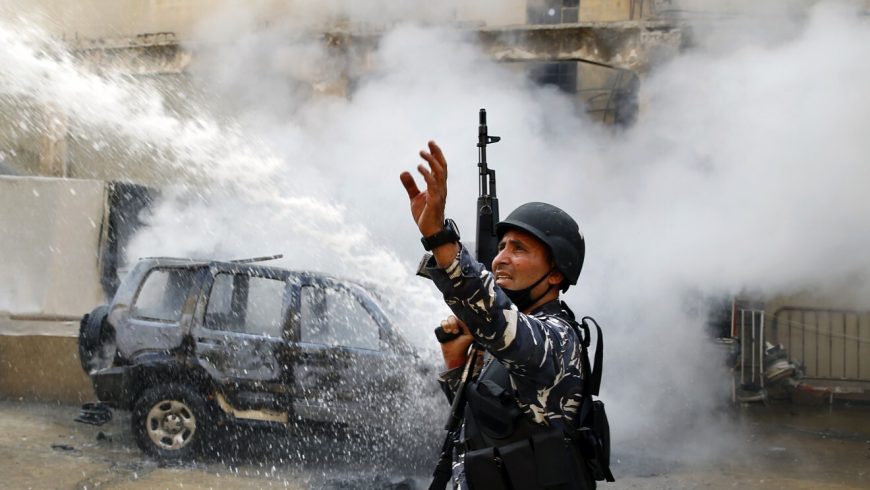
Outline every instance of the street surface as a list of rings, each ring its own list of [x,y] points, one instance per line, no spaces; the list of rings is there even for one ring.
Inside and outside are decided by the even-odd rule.
[[[203,462],[172,466],[163,465],[143,457],[129,434],[129,415],[117,411],[113,421],[99,428],[73,422],[79,407],[4,400],[0,404],[0,480],[4,489],[269,489],[396,489],[423,488],[434,454],[416,454],[405,449],[396,454],[372,441],[364,442],[346,434],[324,431],[295,436],[257,431],[249,433],[241,441],[229,439]],[[659,458],[656,448],[614,453],[614,469],[618,482],[599,486],[604,489],[708,489],[729,488],[756,489],[870,489],[870,408],[822,408],[753,406],[733,409],[737,430],[744,441],[740,448],[714,460],[689,464]]]

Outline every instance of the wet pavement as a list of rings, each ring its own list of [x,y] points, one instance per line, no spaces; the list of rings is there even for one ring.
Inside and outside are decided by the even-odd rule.
[[[708,435],[700,440],[689,436],[686,451],[682,451],[683,459],[658,455],[654,445],[644,451],[634,450],[617,456],[616,472],[619,482],[611,488],[656,489],[707,489],[730,488],[755,489],[870,489],[870,406],[809,407],[786,404],[769,406],[753,404],[730,408],[726,413],[728,433]],[[699,454],[694,458],[690,456],[691,451]]]
[[[198,462],[166,465],[147,458],[139,450],[130,433],[128,412],[116,412],[113,421],[99,427],[73,422],[78,410],[77,406],[28,402],[0,401],[0,487],[20,489],[250,489],[271,488],[335,490],[340,489],[373,488],[403,489],[415,484],[413,479],[425,473],[417,467],[422,458],[405,450],[396,455],[377,442],[348,434],[344,431],[320,427],[292,436],[285,431],[272,431],[259,428],[241,428],[233,434],[240,437],[222,436],[211,451]]]
[[[4,401],[0,402],[0,476],[3,488],[64,489],[257,489],[261,488],[326,489],[424,488],[434,448],[402,449],[322,427],[292,436],[282,431],[247,430],[240,438],[226,438],[203,462],[166,466],[142,456],[128,431],[129,417],[123,412],[116,412],[115,419],[101,428],[73,422],[78,406]],[[769,407],[758,405],[730,410],[733,444],[713,457],[690,462],[665,456],[652,445],[645,449],[615,450],[613,468],[619,482],[599,486],[606,489],[692,489],[717,488],[774,489],[870,489],[870,407],[798,407],[789,405]],[[719,442],[711,438],[708,445],[714,446]]]

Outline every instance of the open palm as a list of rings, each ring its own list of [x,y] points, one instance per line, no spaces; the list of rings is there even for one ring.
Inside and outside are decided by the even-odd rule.
[[[447,166],[446,161],[441,150],[433,140],[428,143],[430,152],[421,151],[419,156],[428,162],[429,168],[422,164],[417,167],[427,185],[427,189],[421,192],[410,172],[402,172],[400,178],[408,194],[413,218],[423,236],[429,236],[436,233],[442,229],[444,220],[447,190]]]

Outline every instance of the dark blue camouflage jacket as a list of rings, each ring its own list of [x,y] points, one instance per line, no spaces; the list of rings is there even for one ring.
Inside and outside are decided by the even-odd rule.
[[[573,417],[580,403],[583,379],[581,359],[582,347],[576,331],[571,325],[574,316],[563,302],[553,301],[540,307],[529,315],[521,313],[496,283],[493,274],[473,258],[466,248],[462,247],[456,259],[445,269],[438,268],[433,259],[428,265],[427,270],[454,314],[467,324],[476,341],[493,357],[503,364],[510,373],[511,382],[519,408],[536,423],[564,427],[562,417]],[[461,367],[442,373],[442,380],[451,390],[463,371]]]

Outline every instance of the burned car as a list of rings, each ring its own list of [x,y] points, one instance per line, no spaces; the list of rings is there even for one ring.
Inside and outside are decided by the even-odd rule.
[[[238,422],[288,425],[309,421],[362,426],[393,423],[383,406],[394,407],[407,397],[408,374],[421,366],[412,347],[400,337],[371,292],[359,285],[311,272],[297,272],[241,261],[229,262],[168,258],[141,259],[125,277],[110,304],[96,308],[80,321],[79,352],[83,369],[89,375],[100,403],[83,407],[83,417],[95,424],[94,415],[107,407],[131,411],[131,426],[136,442],[145,453],[163,459],[182,459],[197,454],[207,443],[215,427],[229,427]]]

